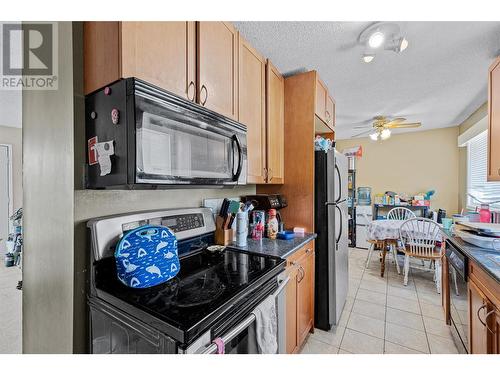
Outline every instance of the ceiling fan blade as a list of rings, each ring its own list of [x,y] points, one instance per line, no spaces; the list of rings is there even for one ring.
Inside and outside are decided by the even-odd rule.
[[[351,136],[351,138],[355,138],[366,134],[370,133],[374,131],[374,129],[370,129],[368,130],[355,135]]]
[[[364,129],[370,127],[371,129],[372,125],[370,124],[366,124],[368,125],[362,125],[353,127],[353,129]]]
[[[395,118],[384,125],[389,125],[396,124],[406,121],[406,118],[405,118],[399,117],[401,118]]]
[[[413,128],[420,127],[422,124],[418,122],[419,123],[412,123],[400,124],[396,124],[388,126],[390,128],[394,128],[392,129],[399,128]]]

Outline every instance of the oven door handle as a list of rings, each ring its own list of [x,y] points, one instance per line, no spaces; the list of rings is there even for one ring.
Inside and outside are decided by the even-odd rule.
[[[241,174],[243,163],[243,155],[240,141],[236,134],[234,134],[231,139],[231,140],[233,147],[233,156],[234,154],[234,145],[235,143],[238,151],[238,165],[236,173],[233,174],[232,180],[237,182]],[[234,155],[233,157],[233,171],[234,169]]]
[[[252,313],[237,325],[229,332],[219,338],[225,343],[232,340],[254,322],[256,318],[254,314]],[[279,282],[279,285],[277,289],[272,295],[275,299],[280,294],[287,285],[290,280],[290,276],[287,276],[286,278]],[[215,343],[212,343],[199,352],[199,354],[211,354],[216,353],[218,348]]]
[[[231,331],[224,335],[220,337],[221,341],[225,343],[233,340],[236,336],[242,332],[255,321],[256,317],[252,312],[251,314],[237,325]],[[217,352],[217,346],[214,342],[198,353],[200,354],[212,354]]]

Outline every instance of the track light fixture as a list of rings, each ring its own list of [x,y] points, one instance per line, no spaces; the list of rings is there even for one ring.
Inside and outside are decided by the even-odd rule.
[[[365,46],[365,52],[362,57],[365,63],[370,63],[374,59],[377,52],[381,50],[386,50],[393,51],[397,53],[400,53],[408,47],[408,41],[402,34],[400,28],[397,24],[388,22],[380,22],[373,24],[364,30],[359,36],[358,41],[360,44]]]

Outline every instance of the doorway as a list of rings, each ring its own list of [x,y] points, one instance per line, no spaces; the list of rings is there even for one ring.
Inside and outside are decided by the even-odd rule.
[[[0,250],[1,254],[6,254],[6,243],[11,227],[10,229],[9,219],[13,212],[12,189],[12,145],[0,144]]]
[[[20,253],[22,246],[22,234],[13,223],[21,227],[21,218],[15,221],[10,220],[14,214],[13,165],[13,146],[9,144],[0,144],[0,266],[0,333],[0,354],[16,354],[22,352],[22,292],[19,287],[22,276]],[[1,136],[6,137],[5,128]]]

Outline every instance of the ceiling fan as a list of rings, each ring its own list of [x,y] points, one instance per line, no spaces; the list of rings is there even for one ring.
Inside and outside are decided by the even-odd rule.
[[[401,117],[389,119],[388,117],[384,116],[377,116],[373,118],[373,122],[370,127],[370,129],[364,131],[351,137],[354,138],[371,133],[370,138],[375,141],[379,139],[384,140],[388,139],[391,135],[391,129],[400,128],[414,128],[422,126],[420,122],[412,123],[403,123],[407,120]],[[358,129],[365,128],[370,125],[355,126],[354,129]]]

